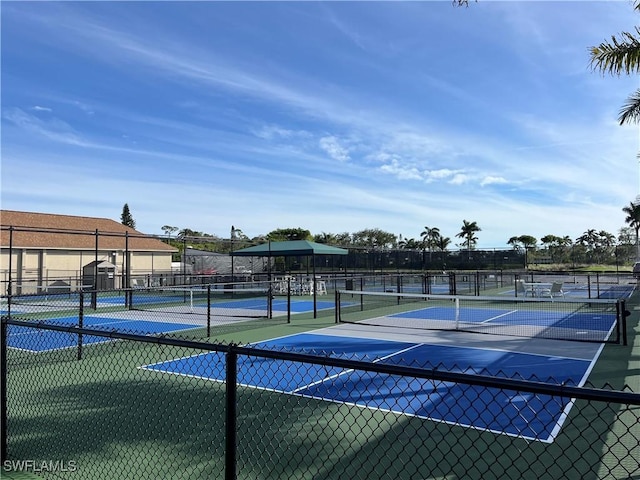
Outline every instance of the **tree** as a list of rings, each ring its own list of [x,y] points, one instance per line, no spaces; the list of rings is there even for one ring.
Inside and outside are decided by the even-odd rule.
[[[187,228],[183,228],[185,229],[180,230],[177,235],[180,239],[184,239],[190,237],[203,237],[203,233],[199,231],[195,231],[191,229]]]
[[[468,222],[467,220],[463,220],[463,224],[460,232],[455,236],[463,239],[466,246],[470,258],[470,252],[472,248],[476,244],[477,240],[475,233],[481,231],[481,228],[477,224],[477,222]]]
[[[434,246],[440,250],[442,256],[443,270],[447,269],[446,268],[445,261],[445,253],[448,247],[451,242],[451,238],[447,237],[440,236]]]
[[[421,232],[421,236],[423,239],[423,243],[425,247],[429,252],[429,259],[431,262],[431,253],[433,248],[436,247],[438,242],[441,237],[440,233],[439,228],[435,227],[431,227],[425,226],[423,232]]]
[[[318,243],[331,245],[331,244],[335,245],[336,243],[336,237],[334,234],[322,232],[321,234],[317,234],[313,236],[314,241]]]
[[[167,235],[170,240],[171,236],[171,235],[179,230],[179,228],[177,227],[167,225],[163,225],[165,226],[161,227],[162,231]]]
[[[450,244],[452,240],[448,237],[443,237],[441,236],[438,240],[435,246],[442,252],[445,252]]]
[[[507,244],[512,245],[515,251],[520,251],[521,248],[528,249],[535,249],[537,242],[537,238],[530,235],[521,235],[512,237],[508,240]]]
[[[640,227],[640,204],[635,204],[631,201],[630,204],[622,209],[626,215],[625,221],[630,227],[634,229],[635,234],[636,252],[636,260],[640,261],[640,241],[639,237]]]
[[[267,234],[267,238],[272,241],[283,241],[304,240],[308,240],[312,238],[310,231],[305,229],[297,228],[288,228],[286,229],[278,229],[274,230]]]
[[[618,37],[612,35],[611,42],[604,42],[597,46],[591,48],[591,65],[594,70],[598,70],[604,74],[619,75],[623,73],[628,75],[640,72],[640,28],[635,26],[635,33],[621,32]],[[640,88],[630,95],[620,110],[618,119],[621,125],[632,122],[637,123],[640,119]],[[640,12],[640,0],[635,0],[633,9]]]
[[[590,251],[594,249],[597,241],[597,233],[595,229],[589,229],[583,233],[580,237],[576,238],[576,243],[580,244],[586,247],[587,251]]]
[[[125,203],[121,214],[121,222],[122,224],[131,228],[135,229],[136,224],[131,214],[129,207],[127,203]]]
[[[397,238],[395,234],[375,228],[373,229],[367,229],[356,232],[352,235],[353,246],[360,246],[372,248],[392,248],[396,246],[397,242]]]
[[[411,238],[407,239],[406,238],[404,239],[399,241],[398,244],[398,248],[402,249],[411,250],[418,250],[420,247],[421,242],[420,242],[415,239]]]
[[[568,248],[574,243],[569,236],[560,237],[555,235],[549,234],[541,238],[541,243],[546,246],[552,261],[558,263],[562,261],[568,253]]]

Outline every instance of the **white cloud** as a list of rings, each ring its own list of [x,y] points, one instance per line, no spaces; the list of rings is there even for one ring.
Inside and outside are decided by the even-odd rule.
[[[401,165],[399,161],[394,158],[391,162],[380,167],[379,170],[380,171],[387,174],[390,174],[401,180],[423,180],[423,175],[417,168],[413,167],[408,167]]]
[[[337,160],[341,162],[346,162],[350,160],[349,152],[347,148],[343,147],[338,139],[334,136],[327,136],[319,139],[319,145],[322,150],[329,154],[332,159]]]
[[[84,146],[88,146],[88,143],[67,123],[55,117],[45,121],[18,108],[7,108],[3,114],[3,118],[12,123],[18,127],[36,135],[69,145]]]
[[[491,176],[486,176],[480,181],[480,185],[483,186],[494,184],[505,184],[509,182],[504,178],[502,177]]]
[[[460,173],[456,173],[450,181],[449,183],[456,185],[461,185],[466,183],[470,181],[470,176],[466,174]]]
[[[432,170],[426,172],[427,181],[431,182],[431,181],[449,178],[461,173],[461,171],[452,170],[448,169],[439,169],[437,170]]]

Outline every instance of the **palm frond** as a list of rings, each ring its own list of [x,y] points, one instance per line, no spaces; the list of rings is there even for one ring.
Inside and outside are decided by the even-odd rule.
[[[622,32],[618,37],[612,36],[611,43],[604,42],[597,46],[591,48],[591,58],[590,62],[592,69],[615,75],[622,73],[630,74],[640,72],[640,27],[635,27],[635,35],[627,32]]]
[[[638,123],[640,120],[640,88],[633,93],[633,94],[629,96],[627,100],[620,110],[618,119],[621,126],[622,125],[628,123]]]

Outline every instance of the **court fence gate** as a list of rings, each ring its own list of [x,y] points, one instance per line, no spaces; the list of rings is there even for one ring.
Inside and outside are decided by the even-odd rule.
[[[27,471],[43,477],[69,478],[72,471],[80,478],[162,478],[291,479],[312,478],[391,479],[440,478],[553,479],[640,478],[640,395],[624,385],[618,388],[568,385],[540,379],[506,378],[500,374],[440,370],[434,365],[401,366],[331,355],[323,352],[274,350],[262,347],[197,341],[191,339],[141,335],[119,331],[19,320],[3,315],[1,373],[2,399],[2,467],[4,472]],[[47,341],[52,334],[101,338],[79,360],[73,348],[36,352],[8,348],[8,337],[34,330],[34,342]],[[561,410],[560,423],[537,431],[522,421],[518,407],[530,405],[533,400],[540,412]],[[417,390],[430,392],[420,399],[421,414],[409,415],[402,412],[403,403],[414,401]],[[177,359],[188,360],[187,368],[177,374],[166,375],[168,366]],[[309,378],[307,390],[291,390],[286,384],[302,376]],[[487,406],[498,397],[506,401],[499,410]],[[503,423],[500,431],[493,426],[498,419]],[[448,395],[454,387],[461,395]]]

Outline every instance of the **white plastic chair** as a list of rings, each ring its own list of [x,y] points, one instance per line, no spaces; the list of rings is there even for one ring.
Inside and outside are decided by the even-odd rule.
[[[563,283],[561,282],[553,282],[550,289],[546,289],[541,292],[541,295],[552,297],[550,298],[563,297],[564,299],[564,293],[562,289]]]
[[[522,296],[526,297],[529,294],[533,295],[532,294],[532,292],[527,290],[524,285],[524,280],[516,280],[515,284],[517,297],[518,296]]]
[[[313,281],[309,280],[302,283],[302,294],[305,295],[313,295],[314,289]]]

